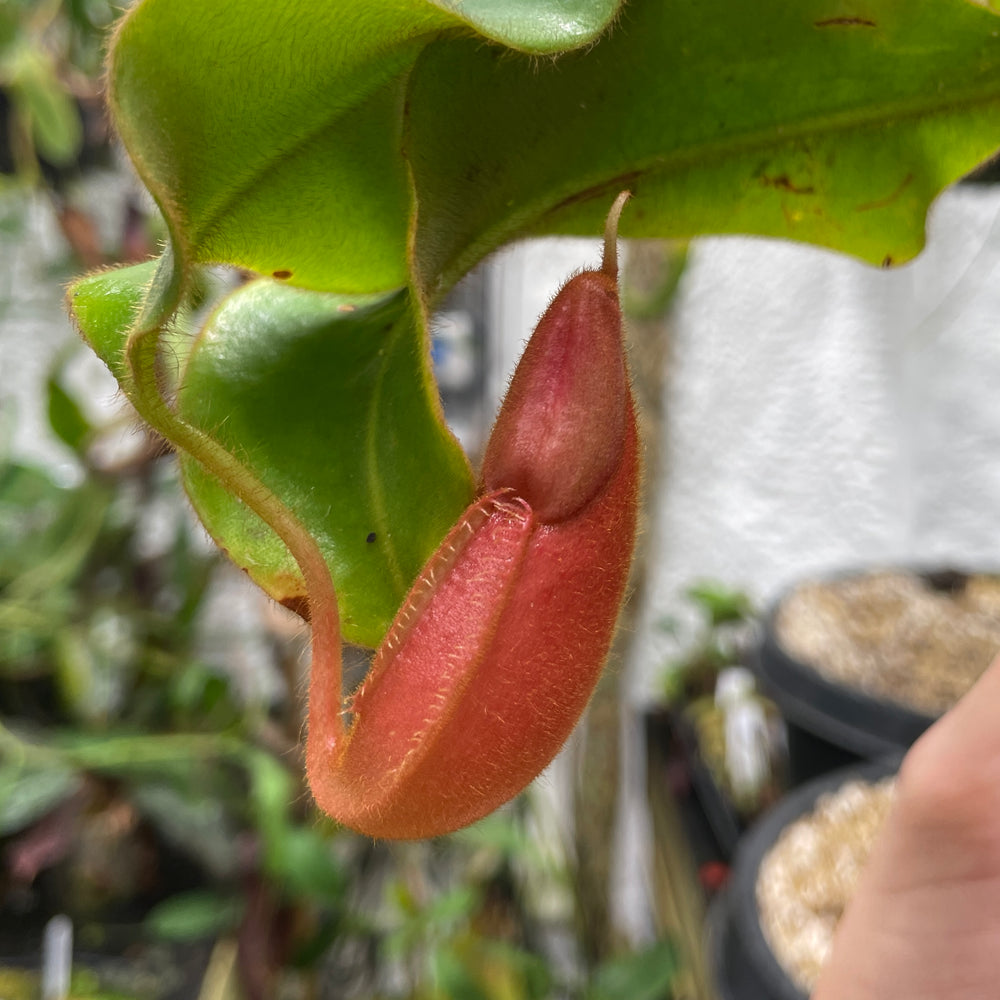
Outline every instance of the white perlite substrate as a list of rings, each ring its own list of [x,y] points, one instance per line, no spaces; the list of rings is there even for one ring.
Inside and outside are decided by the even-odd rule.
[[[810,994],[831,951],[834,932],[889,811],[895,791],[894,776],[873,784],[854,779],[818,800],[813,810],[788,826],[762,861],[758,874],[756,893],[762,931],[776,957],[795,984]]]

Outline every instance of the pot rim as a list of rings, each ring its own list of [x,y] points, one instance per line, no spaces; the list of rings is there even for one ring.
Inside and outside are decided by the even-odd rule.
[[[739,842],[726,895],[724,915],[719,921],[726,927],[716,932],[715,950],[719,948],[722,935],[728,932],[736,937],[749,962],[760,974],[763,982],[774,991],[767,1000],[808,1000],[779,962],[767,941],[761,926],[756,897],[756,884],[761,863],[784,829],[813,808],[820,797],[841,787],[850,780],[874,782],[897,773],[902,760],[902,753],[836,770],[811,781],[790,792],[760,818]]]

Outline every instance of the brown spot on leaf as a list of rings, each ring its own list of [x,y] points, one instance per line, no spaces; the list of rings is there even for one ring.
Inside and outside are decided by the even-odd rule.
[[[276,279],[284,280],[292,277],[293,272],[290,270],[283,269],[281,270],[276,270],[272,272],[272,276]]]
[[[886,255],[881,263],[881,268],[886,269],[891,268],[894,262],[894,261],[891,255]]]
[[[877,27],[876,22],[867,18],[852,16],[841,16],[824,19],[814,22],[814,26],[821,28],[837,26],[860,27],[873,28]]]
[[[796,185],[786,173],[773,177],[765,175],[760,177],[760,181],[762,185],[771,187],[791,193],[801,195],[815,194],[815,187],[811,185]]]
[[[352,312],[356,310],[356,306],[351,303],[343,303],[338,306],[337,311],[343,313],[348,313]]]

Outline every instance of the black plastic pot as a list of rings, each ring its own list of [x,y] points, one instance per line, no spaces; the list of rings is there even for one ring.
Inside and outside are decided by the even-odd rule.
[[[713,784],[707,767],[691,755],[696,742],[692,728],[677,711],[656,707],[645,713],[644,720],[649,778],[657,787],[661,784],[668,789],[669,797],[677,809],[680,822],[695,865],[699,870],[702,866],[721,862],[728,865],[741,831],[734,826],[739,821],[725,803],[721,791]]]
[[[722,852],[723,858],[728,862],[732,857],[744,829],[744,825],[732,801],[716,779],[704,758],[694,724],[682,715],[675,722],[679,739],[684,751],[687,768],[695,794]]]
[[[783,597],[772,608],[765,620],[761,639],[751,663],[765,693],[779,706],[788,728],[789,780],[793,787],[836,769],[855,763],[904,753],[934,721],[933,717],[898,703],[876,697],[855,688],[833,682],[820,674],[814,667],[795,658],[783,648],[777,636],[776,623]],[[920,573],[930,579],[936,575]]]
[[[708,956],[719,1000],[809,1000],[784,970],[771,950],[761,928],[756,900],[756,883],[761,863],[786,826],[813,809],[818,798],[851,780],[876,781],[899,770],[899,755],[889,759],[865,763],[833,772],[798,788],[762,817],[741,840],[727,888],[715,898],[709,913],[708,934]]]

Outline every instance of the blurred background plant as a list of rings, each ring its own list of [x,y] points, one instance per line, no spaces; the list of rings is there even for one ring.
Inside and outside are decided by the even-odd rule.
[[[106,30],[115,14],[111,5],[103,0],[5,0],[0,5],[0,97],[4,138],[0,163],[3,173],[30,184],[46,181],[58,187],[68,172],[101,158],[107,147],[104,111],[99,83]]]
[[[756,613],[749,596],[742,590],[718,581],[697,581],[683,591],[692,615],[682,620],[679,616],[659,619],[659,629],[670,636],[680,651],[669,659],[662,669],[662,689],[664,700],[669,704],[688,701],[713,691],[719,671],[726,667],[744,663],[753,640],[753,630]]]
[[[749,596],[742,589],[717,581],[696,581],[684,590],[692,616],[661,619],[659,625],[681,649],[663,667],[662,682],[663,701],[673,715],[672,727],[683,746],[691,781],[699,788],[703,798],[712,798],[707,810],[710,820],[715,820],[715,834],[727,857],[745,825],[779,797],[786,784],[786,741],[781,716],[774,703],[757,691],[754,676],[748,668],[756,642],[758,615]]]
[[[73,202],[73,185],[86,170],[111,165],[113,154],[100,83],[105,39],[116,9],[104,0],[1,0],[0,5],[0,194],[11,188],[42,191],[51,200],[60,228],[79,262],[89,268],[104,262],[106,256],[91,217]],[[144,247],[129,248],[126,241],[124,260],[145,256]],[[137,212],[132,224],[138,235],[141,212]],[[19,217],[7,213],[7,226]]]

